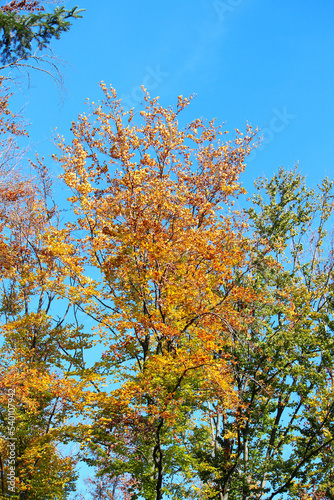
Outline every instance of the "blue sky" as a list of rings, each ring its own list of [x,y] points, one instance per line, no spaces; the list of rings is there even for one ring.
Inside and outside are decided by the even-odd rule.
[[[153,0],[132,1],[90,0],[78,0],[79,7],[86,9],[81,20],[75,21],[71,30],[52,45],[55,55],[68,62],[63,69],[66,90],[61,97],[53,81],[42,73],[31,74],[30,89],[21,84],[21,91],[16,90],[11,107],[18,110],[24,107],[24,116],[28,123],[30,156],[37,150],[45,158],[55,177],[60,174],[59,168],[50,157],[56,150],[52,142],[55,129],[69,141],[71,123],[85,108],[84,101],[88,98],[95,102],[103,96],[97,84],[102,80],[107,84],[112,84],[129,105],[139,109],[141,99],[140,86],[146,85],[152,96],[160,95],[163,106],[175,105],[178,95],[197,95],[183,117],[186,122],[198,117],[217,118],[217,124],[225,122],[227,130],[244,129],[247,122],[263,128],[264,145],[252,155],[243,178],[247,190],[251,191],[253,179],[263,174],[269,176],[281,166],[292,169],[298,161],[302,173],[307,176],[309,185],[313,186],[326,175],[333,177],[334,143],[333,139],[334,95],[334,0],[170,0],[164,3]],[[75,6],[77,2],[67,1],[67,8]]]
[[[25,106],[24,115],[31,124],[29,128],[31,153],[36,149],[47,157],[55,151],[51,141],[56,126],[58,132],[70,139],[70,123],[86,108],[84,102],[86,98],[96,101],[103,96],[97,84],[102,80],[115,87],[120,97],[124,97],[130,106],[139,107],[141,99],[140,86],[146,84],[152,96],[159,95],[166,106],[175,104],[178,95],[196,95],[184,117],[186,122],[200,116],[210,119],[217,118],[217,123],[226,123],[226,129],[232,131],[236,127],[243,129],[247,122],[263,128],[265,142],[262,149],[253,154],[243,178],[247,189],[251,190],[252,180],[260,174],[270,175],[281,166],[292,168],[298,162],[309,183],[314,186],[325,175],[331,176],[333,172],[334,61],[334,4],[332,0],[284,0],[280,2],[273,0],[173,0],[158,2],[151,0],[114,2],[110,0],[80,0],[79,7],[86,9],[81,20],[75,21],[72,30],[52,45],[55,55],[68,62],[63,71],[66,89],[61,100],[57,88],[49,78],[40,74],[31,74],[31,88],[15,96],[17,108]],[[51,159],[47,162],[56,175],[61,173]],[[67,8],[75,6],[77,2],[67,1]]]

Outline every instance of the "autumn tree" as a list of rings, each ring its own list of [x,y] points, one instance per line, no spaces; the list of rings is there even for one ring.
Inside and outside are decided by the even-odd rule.
[[[326,231],[333,217],[333,183],[326,178],[316,192],[306,187],[304,178],[296,171],[281,170],[270,180],[263,178],[256,183],[256,193],[249,211],[249,232],[253,245],[251,256],[252,265],[247,273],[238,276],[238,281],[254,290],[254,300],[247,303],[241,300],[236,305],[236,311],[253,318],[246,330],[236,329],[233,345],[227,348],[233,359],[234,386],[239,394],[239,405],[235,408],[216,409],[205,433],[200,426],[194,433],[193,453],[209,466],[198,472],[208,485],[214,485],[218,474],[221,486],[212,488],[212,498],[228,500],[265,499],[284,499],[288,493],[290,499],[332,498],[334,479],[334,389],[333,366],[334,357],[333,316],[333,273],[334,268],[332,235]]]
[[[27,132],[22,125],[21,121],[21,117],[11,111],[9,107],[9,102],[11,95],[8,89],[6,89],[4,83],[0,81],[0,185],[3,189],[6,181],[8,183],[12,172],[14,172],[22,157],[22,149],[18,146],[17,141],[18,137],[27,136]]]
[[[20,173],[24,151],[17,143],[17,138],[27,134],[21,124],[22,120],[8,109],[10,94],[4,83],[11,75],[10,70],[23,68],[28,72],[33,68],[49,71],[41,66],[47,57],[43,51],[51,42],[69,29],[72,19],[81,17],[78,8],[67,10],[63,7],[57,7],[53,13],[47,12],[40,1],[12,1],[0,7],[1,40],[0,45],[2,63],[0,83],[0,270],[0,357],[1,386],[0,391],[0,496],[6,498],[13,489],[9,490],[9,474],[11,466],[15,475],[15,494],[21,498],[65,498],[74,484],[76,458],[60,452],[59,446],[70,439],[71,430],[70,421],[82,400],[81,382],[74,379],[71,374],[77,367],[83,347],[83,335],[76,321],[76,312],[68,304],[54,312],[52,308],[55,298],[55,284],[59,282],[60,271],[55,258],[45,250],[49,226],[59,224],[59,213],[51,197],[50,180],[46,171],[37,160],[37,178],[26,177]],[[15,448],[14,459],[10,461],[9,434],[9,402],[14,409],[15,427]],[[59,77],[59,71],[55,61],[49,58],[49,62]],[[65,324],[65,317],[71,316],[70,322]]]
[[[72,418],[79,410],[82,399],[82,383],[71,376],[76,358],[80,359],[83,342],[80,330],[75,324],[64,323],[65,316],[70,313],[67,305],[62,317],[58,306],[58,317],[51,314],[56,288],[62,278],[55,258],[48,252],[46,242],[48,228],[56,216],[55,207],[45,205],[44,195],[47,194],[48,182],[45,172],[40,172],[39,185],[31,180],[22,179],[2,189],[0,194],[1,246],[0,262],[1,280],[1,332],[2,340],[0,350],[1,395],[0,400],[0,436],[1,494],[4,499],[10,491],[16,493],[20,499],[67,498],[67,490],[75,479],[75,458],[59,452],[59,445],[68,442],[72,427]],[[15,468],[15,489],[9,489],[8,480],[10,468],[8,462],[9,444],[11,435],[15,443],[14,461],[10,462]],[[9,398],[14,414],[14,427],[9,424]]]
[[[8,95],[3,94],[0,103],[0,140],[2,159],[0,174],[0,381],[0,498],[7,498],[9,493],[15,493],[20,499],[67,498],[66,490],[74,486],[76,457],[60,452],[59,445],[70,440],[72,417],[83,402],[82,383],[70,375],[80,362],[80,356],[84,343],[80,326],[75,324],[75,312],[66,304],[62,311],[58,306],[56,315],[51,314],[56,288],[63,278],[57,259],[47,250],[48,233],[51,227],[57,226],[58,210],[52,201],[50,181],[47,171],[37,162],[36,178],[27,178],[14,169],[21,153],[14,139],[26,132],[18,125],[17,117],[8,110]],[[14,483],[9,483],[10,471],[13,471]],[[71,314],[73,324],[63,321]]]
[[[235,331],[240,330],[245,319],[235,308],[236,303],[254,301],[252,288],[235,280],[236,272],[245,266],[245,256],[249,250],[239,213],[233,211],[233,201],[243,190],[238,181],[254,135],[249,126],[245,135],[237,130],[235,140],[225,140],[222,129],[199,118],[183,129],[178,124],[179,116],[190,100],[179,96],[176,110],[163,108],[158,101],[144,94],[145,106],[139,115],[124,112],[114,90],[101,83],[104,96],[102,104],[92,104],[91,115],[82,115],[72,124],[73,140],[68,146],[61,140],[62,155],[59,160],[64,169],[64,181],[74,194],[70,198],[76,218],[67,225],[67,244],[77,248],[76,260],[62,256],[64,264],[71,272],[73,283],[65,292],[68,298],[96,322],[96,332],[104,349],[102,357],[90,371],[95,373],[97,390],[91,401],[91,425],[82,429],[82,438],[89,452],[85,459],[111,477],[129,480],[128,493],[133,500],[142,494],[146,499],[179,498],[201,498],[203,484],[196,478],[200,462],[189,454],[189,440],[196,422],[209,413],[208,402],[214,401],[229,408],[236,406],[236,394],[232,388],[231,355],[226,346],[232,343]],[[56,254],[59,237],[56,230],[49,249]]]

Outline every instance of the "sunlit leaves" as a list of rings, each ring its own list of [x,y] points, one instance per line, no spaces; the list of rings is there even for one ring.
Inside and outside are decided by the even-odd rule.
[[[82,269],[72,267],[71,274],[76,288],[67,288],[66,295],[97,321],[97,329],[106,348],[101,361],[95,367],[119,387],[100,393],[92,417],[96,421],[90,446],[93,456],[108,454],[115,477],[127,473],[141,481],[141,490],[150,498],[160,498],[172,474],[182,474],[175,453],[184,464],[189,457],[183,435],[196,412],[206,412],[206,401],[221,399],[229,408],[236,400],[231,385],[228,354],[222,351],[232,340],[231,332],[242,327],[247,315],[240,316],[235,309],[235,302],[252,300],[252,291],[247,287],[238,285],[234,278],[235,270],[246,266],[247,240],[241,235],[245,224],[231,208],[234,200],[243,190],[238,181],[254,135],[250,127],[245,135],[238,131],[234,141],[223,141],[221,128],[198,119],[182,130],[178,125],[178,115],[191,101],[179,97],[176,111],[164,108],[144,90],[145,107],[138,116],[124,112],[114,90],[101,83],[104,99],[100,105],[92,104],[90,115],[81,115],[72,128],[74,138],[71,145],[60,142],[62,154],[59,160],[64,169],[63,179],[73,192],[71,199],[78,221],[68,227],[68,242],[77,248]],[[176,495],[179,487],[172,481],[167,488]],[[89,284],[84,269],[93,269]]]

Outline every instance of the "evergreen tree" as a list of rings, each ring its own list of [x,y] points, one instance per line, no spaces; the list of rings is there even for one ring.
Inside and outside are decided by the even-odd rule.
[[[53,38],[59,39],[61,34],[69,30],[71,25],[71,20],[80,18],[82,10],[77,7],[67,10],[64,6],[55,8],[53,12],[45,12],[43,7],[39,7],[37,2],[16,2],[14,1],[0,9],[0,27],[1,31],[0,40],[0,59],[3,65],[14,64],[19,60],[26,60],[34,55],[34,53],[47,47]],[[21,10],[25,10],[29,12],[22,15]]]

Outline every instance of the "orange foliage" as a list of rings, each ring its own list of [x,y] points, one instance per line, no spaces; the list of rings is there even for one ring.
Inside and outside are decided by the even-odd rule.
[[[236,303],[241,300],[245,303],[252,299],[252,292],[238,285],[235,276],[247,266],[248,245],[243,233],[245,225],[232,207],[236,197],[244,191],[238,180],[255,133],[248,126],[246,135],[238,131],[234,140],[223,141],[225,132],[212,121],[207,124],[199,118],[183,129],[178,124],[179,114],[191,101],[179,96],[176,110],[164,108],[145,92],[145,107],[139,116],[124,112],[114,90],[101,83],[105,101],[100,105],[92,104],[92,116],[81,115],[77,123],[72,124],[73,140],[70,146],[61,141],[63,178],[74,194],[70,199],[78,220],[67,227],[67,244],[77,249],[76,259],[66,258],[62,249],[58,251],[74,283],[66,292],[69,298],[96,319],[101,340],[107,348],[96,368],[119,385],[115,390],[100,392],[94,399],[97,409],[95,430],[97,434],[103,429],[115,436],[115,448],[122,439],[125,447],[138,448],[138,438],[152,440],[145,453],[151,454],[157,476],[155,488],[161,490],[163,470],[161,444],[165,428],[177,433],[186,414],[212,400],[219,400],[227,406],[236,404],[236,397],[231,387],[226,346],[233,341],[234,332],[243,330],[249,318],[237,311]],[[50,243],[51,252],[57,253],[57,244]],[[53,242],[65,234],[55,232]],[[93,269],[90,279],[84,269]]]
[[[74,457],[60,457],[56,447],[64,433],[64,428],[82,400],[81,382],[76,382],[69,375],[69,364],[61,349],[75,349],[75,343],[71,338],[73,331],[69,326],[63,328],[61,320],[51,318],[49,309],[54,298],[54,285],[60,272],[55,257],[45,250],[44,240],[51,225],[57,225],[57,211],[54,205],[49,208],[50,182],[46,171],[40,163],[36,166],[38,179],[26,179],[14,170],[10,172],[4,167],[0,174],[0,270],[1,278],[0,301],[1,331],[0,360],[0,410],[2,417],[0,424],[0,477],[8,477],[9,439],[12,435],[15,443],[16,492],[32,491],[41,497],[55,491],[61,491],[74,475]],[[2,102],[2,124],[0,140],[3,149],[8,143],[8,133],[22,133],[11,121],[14,117],[8,110],[6,97]],[[9,424],[9,401],[14,417],[14,426]],[[5,484],[2,480],[0,491],[5,495]],[[42,482],[38,483],[40,476],[45,478]],[[9,122],[4,121],[7,114]]]

